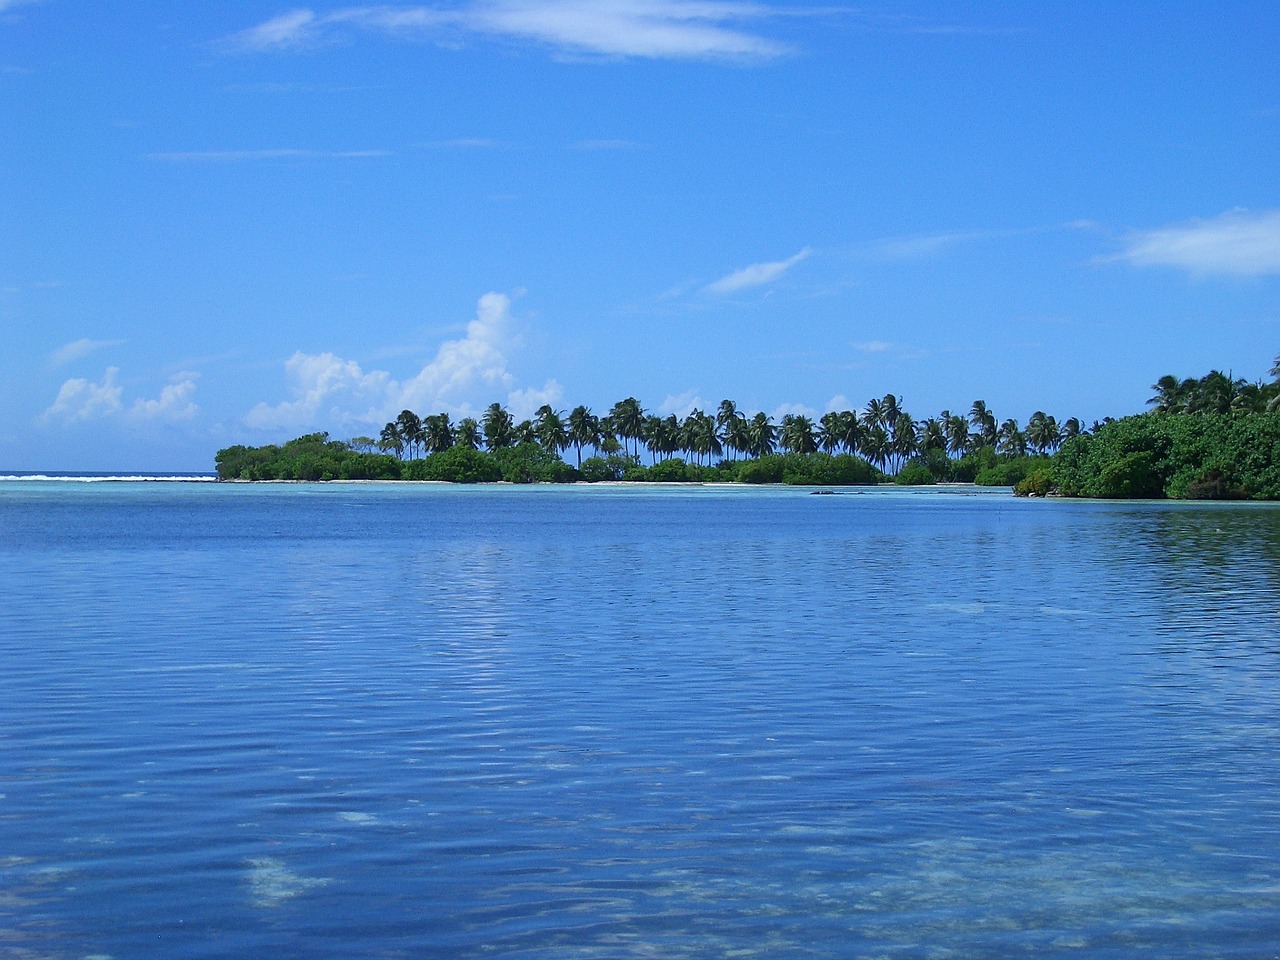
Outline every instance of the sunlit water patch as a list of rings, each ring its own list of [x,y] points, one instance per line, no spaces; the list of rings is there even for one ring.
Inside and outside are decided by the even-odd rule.
[[[1280,947],[1280,511],[1261,505],[1029,503],[999,493],[868,490],[815,498],[803,490],[190,485],[0,482],[0,577],[5,599],[0,671],[0,956],[111,957],[1272,957]]]

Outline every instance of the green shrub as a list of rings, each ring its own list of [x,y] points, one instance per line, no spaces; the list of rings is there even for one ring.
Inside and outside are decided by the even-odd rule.
[[[589,482],[612,481],[622,480],[628,468],[634,466],[636,461],[631,457],[618,454],[610,454],[605,457],[590,457],[583,461],[579,472],[582,480]]]
[[[1149,451],[1140,451],[1125,455],[1120,460],[1107,463],[1102,469],[1094,486],[1095,496],[1108,499],[1150,499],[1162,497],[1164,487],[1162,479],[1155,466],[1155,455]]]
[[[1244,496],[1261,499],[1280,499],[1280,414],[1189,414],[1149,413],[1106,423],[1094,435],[1077,437],[1065,443],[1053,460],[1053,479],[1060,492],[1068,496],[1099,497],[1147,497],[1192,498]]]
[[[498,449],[489,454],[501,470],[501,479],[511,483],[568,482],[576,477],[576,471],[557,456],[534,443],[524,443],[517,446]]]
[[[441,481],[453,483],[476,483],[497,482],[503,478],[502,470],[492,455],[465,446],[455,446],[449,449],[429,455],[422,459],[408,463],[404,472],[406,479],[424,481]]]
[[[689,464],[681,458],[673,457],[661,461],[648,468],[644,479],[650,482],[701,482],[704,478],[704,468],[695,464]],[[709,468],[705,468],[706,472],[712,472]]]
[[[1014,484],[1014,495],[1028,497],[1045,497],[1053,490],[1052,471],[1050,467],[1044,466],[1033,470],[1023,479]]]
[[[900,471],[894,481],[897,485],[932,485],[937,482],[934,475],[926,465],[915,463],[909,463]]]
[[[979,486],[1014,486],[1028,476],[1032,471],[1049,467],[1051,463],[1050,457],[1013,457],[1006,459],[1000,459],[980,471],[972,482]]]

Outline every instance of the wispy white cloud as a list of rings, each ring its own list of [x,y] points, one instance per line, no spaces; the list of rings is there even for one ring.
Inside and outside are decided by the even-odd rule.
[[[169,162],[202,162],[225,163],[305,159],[359,159],[380,158],[390,156],[391,152],[387,150],[363,150],[331,151],[291,148],[277,148],[275,149],[183,151],[158,152],[150,155],[153,160]]]
[[[82,338],[65,345],[54,352],[51,356],[50,361],[52,365],[59,366],[73,362],[100,350],[121,345],[126,341],[119,339],[97,340],[86,338]]]
[[[588,139],[574,142],[570,144],[571,149],[586,151],[608,151],[641,149],[644,145],[635,141],[623,139]]]
[[[794,266],[809,257],[811,250],[806,247],[790,258],[780,261],[760,263],[740,269],[708,285],[705,291],[716,294],[729,294],[750,288],[764,285],[775,281]]]
[[[136,398],[130,406],[125,404],[123,386],[118,382],[119,372],[118,367],[107,367],[100,382],[76,377],[62,384],[54,401],[39,418],[42,423],[54,422],[71,423],[120,418],[137,421],[158,421],[171,422],[193,419],[200,408],[192,401],[199,374],[188,372],[176,374],[156,399]]]
[[[249,427],[265,430],[299,429],[315,426],[374,426],[386,422],[403,408],[425,413],[444,411],[461,416],[472,415],[503,394],[514,415],[525,415],[545,403],[556,403],[560,397],[559,385],[550,380],[540,388],[515,389],[515,379],[508,369],[507,354],[520,343],[513,328],[510,299],[504,294],[488,293],[479,299],[476,316],[467,326],[465,336],[441,343],[433,359],[411,378],[397,381],[387,370],[364,370],[358,362],[329,353],[295,353],[284,365],[293,398],[277,404],[258,403],[244,418]]]
[[[0,13],[4,13],[19,6],[27,6],[42,2],[42,0],[0,0]]]
[[[1280,208],[1260,211],[1234,210],[1210,219],[1199,219],[1152,230],[1136,232],[1129,237],[1122,252],[1105,259],[1110,262],[1124,262],[1137,266],[1158,266],[1178,268],[1196,274],[1223,274],[1243,276],[1280,275]]]
[[[228,49],[247,52],[309,48],[336,40],[346,31],[359,30],[399,37],[447,38],[450,34],[489,36],[538,43],[564,54],[665,59],[759,61],[779,57],[791,51],[786,44],[743,27],[778,17],[827,13],[831,10],[776,7],[764,3],[735,0],[474,0],[468,4],[447,8],[421,5],[404,7],[372,6],[347,7],[323,14],[305,7],[283,13],[232,36],[225,42]]]
[[[873,353],[881,353],[888,352],[897,348],[896,345],[891,342],[880,340],[871,340],[867,341],[856,342],[851,344],[854,349],[860,352]]]
[[[422,145],[426,147],[452,149],[499,149],[509,146],[504,142],[496,139],[479,137],[463,137],[432,142]]]

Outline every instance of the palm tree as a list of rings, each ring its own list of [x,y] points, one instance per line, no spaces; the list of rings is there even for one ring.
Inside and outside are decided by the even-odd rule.
[[[1184,398],[1182,388],[1182,382],[1172,375],[1164,375],[1151,388],[1155,393],[1147,402],[1155,407],[1156,412],[1172,413],[1179,411],[1182,407]]]
[[[1042,454],[1058,445],[1060,441],[1060,434],[1056,422],[1042,411],[1036,410],[1029,420],[1025,434],[1027,445],[1038,454]]]
[[[657,463],[659,454],[665,445],[665,441],[663,425],[663,419],[655,413],[644,417],[642,428],[642,439],[651,456],[651,462]]]
[[[817,442],[820,449],[827,453],[834,453],[842,443],[842,425],[840,413],[835,412],[829,412],[820,417],[817,435]]]
[[[485,445],[490,451],[511,446],[514,439],[514,425],[512,415],[500,404],[495,402],[488,407],[482,417],[482,425],[485,441]]]
[[[601,440],[601,429],[599,419],[593,415],[587,407],[580,405],[572,410],[569,416],[569,437],[576,450],[578,468],[581,468],[583,446],[599,447]]]
[[[1083,428],[1079,418],[1071,417],[1064,422],[1060,433],[1060,443],[1064,441],[1081,435]]]
[[[607,456],[616,455],[622,448],[619,442],[615,422],[612,416],[606,415],[599,419],[600,437],[599,450]]]
[[[846,409],[838,414],[840,429],[840,439],[847,452],[851,454],[857,454],[860,449],[864,435],[863,426],[856,413]]]
[[[1010,418],[1003,422],[999,429],[997,439],[997,447],[1000,452],[1016,456],[1025,456],[1027,444],[1026,438],[1020,429],[1016,419]]]
[[[423,441],[426,448],[433,453],[438,453],[447,450],[454,445],[454,432],[448,413],[441,413],[427,417],[423,422]]]
[[[1277,354],[1274,363],[1268,373],[1274,378],[1276,382],[1280,383],[1280,354]]]
[[[1242,379],[1236,380],[1218,370],[1213,370],[1197,382],[1193,398],[1188,405],[1188,412],[1224,414],[1230,412],[1232,404],[1240,390],[1247,383]]]
[[[776,428],[766,413],[758,412],[749,423],[748,430],[750,441],[750,451],[754,457],[762,457],[773,453],[777,436]]]
[[[945,451],[947,447],[947,441],[942,422],[939,418],[929,417],[923,423],[920,430],[920,451],[927,451],[938,450]]]
[[[970,411],[969,420],[977,430],[977,438],[982,445],[991,446],[996,444],[997,438],[997,430],[995,416],[987,407],[984,401],[979,399],[974,401]]]
[[[1233,414],[1247,414],[1264,412],[1267,404],[1266,388],[1260,383],[1246,383],[1240,388],[1232,402],[1231,407]]]
[[[889,452],[895,461],[895,472],[899,471],[906,461],[918,451],[919,441],[916,424],[910,415],[904,411],[900,411],[891,425],[891,430],[889,440]]]
[[[727,422],[723,429],[724,445],[733,452],[733,457],[736,461],[737,453],[747,453],[751,448],[751,439],[748,421],[740,414],[736,414]]]
[[[387,423],[382,429],[377,446],[385,452],[394,450],[397,457],[403,457],[405,445],[396,422],[392,421]]]
[[[423,422],[416,414],[406,408],[397,417],[395,422],[402,440],[408,449],[410,459],[413,459],[417,448],[423,441]]]
[[[514,426],[512,436],[514,445],[539,442],[534,423],[527,419],[520,422]]]
[[[890,451],[890,436],[883,426],[877,423],[867,428],[863,437],[861,448],[865,457],[882,471],[885,469]]]
[[[879,399],[872,398],[868,403],[862,417],[863,425],[869,428],[875,426],[885,426],[887,422],[885,416],[885,412],[883,404]]]
[[[735,402],[729,399],[724,399],[719,405],[715,418],[717,428],[721,431],[726,430],[728,426],[734,419],[740,417]]]
[[[643,430],[644,412],[638,401],[633,397],[628,397],[614,405],[610,412],[617,435],[625,440],[631,440],[635,442],[635,455],[638,455],[638,449]]]
[[[455,441],[456,445],[475,450],[481,445],[481,431],[478,423],[474,418],[466,417],[459,422],[455,435]]]
[[[550,453],[557,455],[569,445],[569,438],[568,431],[559,413],[544,403],[536,412],[534,430],[537,442]]]
[[[963,456],[968,450],[970,445],[969,422],[963,415],[956,414],[943,416],[943,427],[947,440],[947,450],[950,455]]]
[[[712,457],[720,456],[724,450],[718,434],[716,418],[695,409],[686,419],[682,431],[687,449],[702,463],[705,458],[708,463]]]
[[[681,450],[681,446],[684,441],[684,437],[681,424],[674,414],[670,414],[666,417],[662,418],[657,428],[659,436],[659,450],[666,457],[670,457]]]
[[[817,451],[817,443],[812,420],[806,416],[789,414],[784,416],[781,422],[781,442],[783,446],[793,453],[802,454],[813,453]]]

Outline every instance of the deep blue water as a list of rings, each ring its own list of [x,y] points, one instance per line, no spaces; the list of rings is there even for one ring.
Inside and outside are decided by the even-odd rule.
[[[1020,501],[1003,492],[874,490],[819,497],[794,489],[242,485],[0,482],[0,957],[831,958],[1280,957],[1280,508],[1256,504],[1124,504]]]

